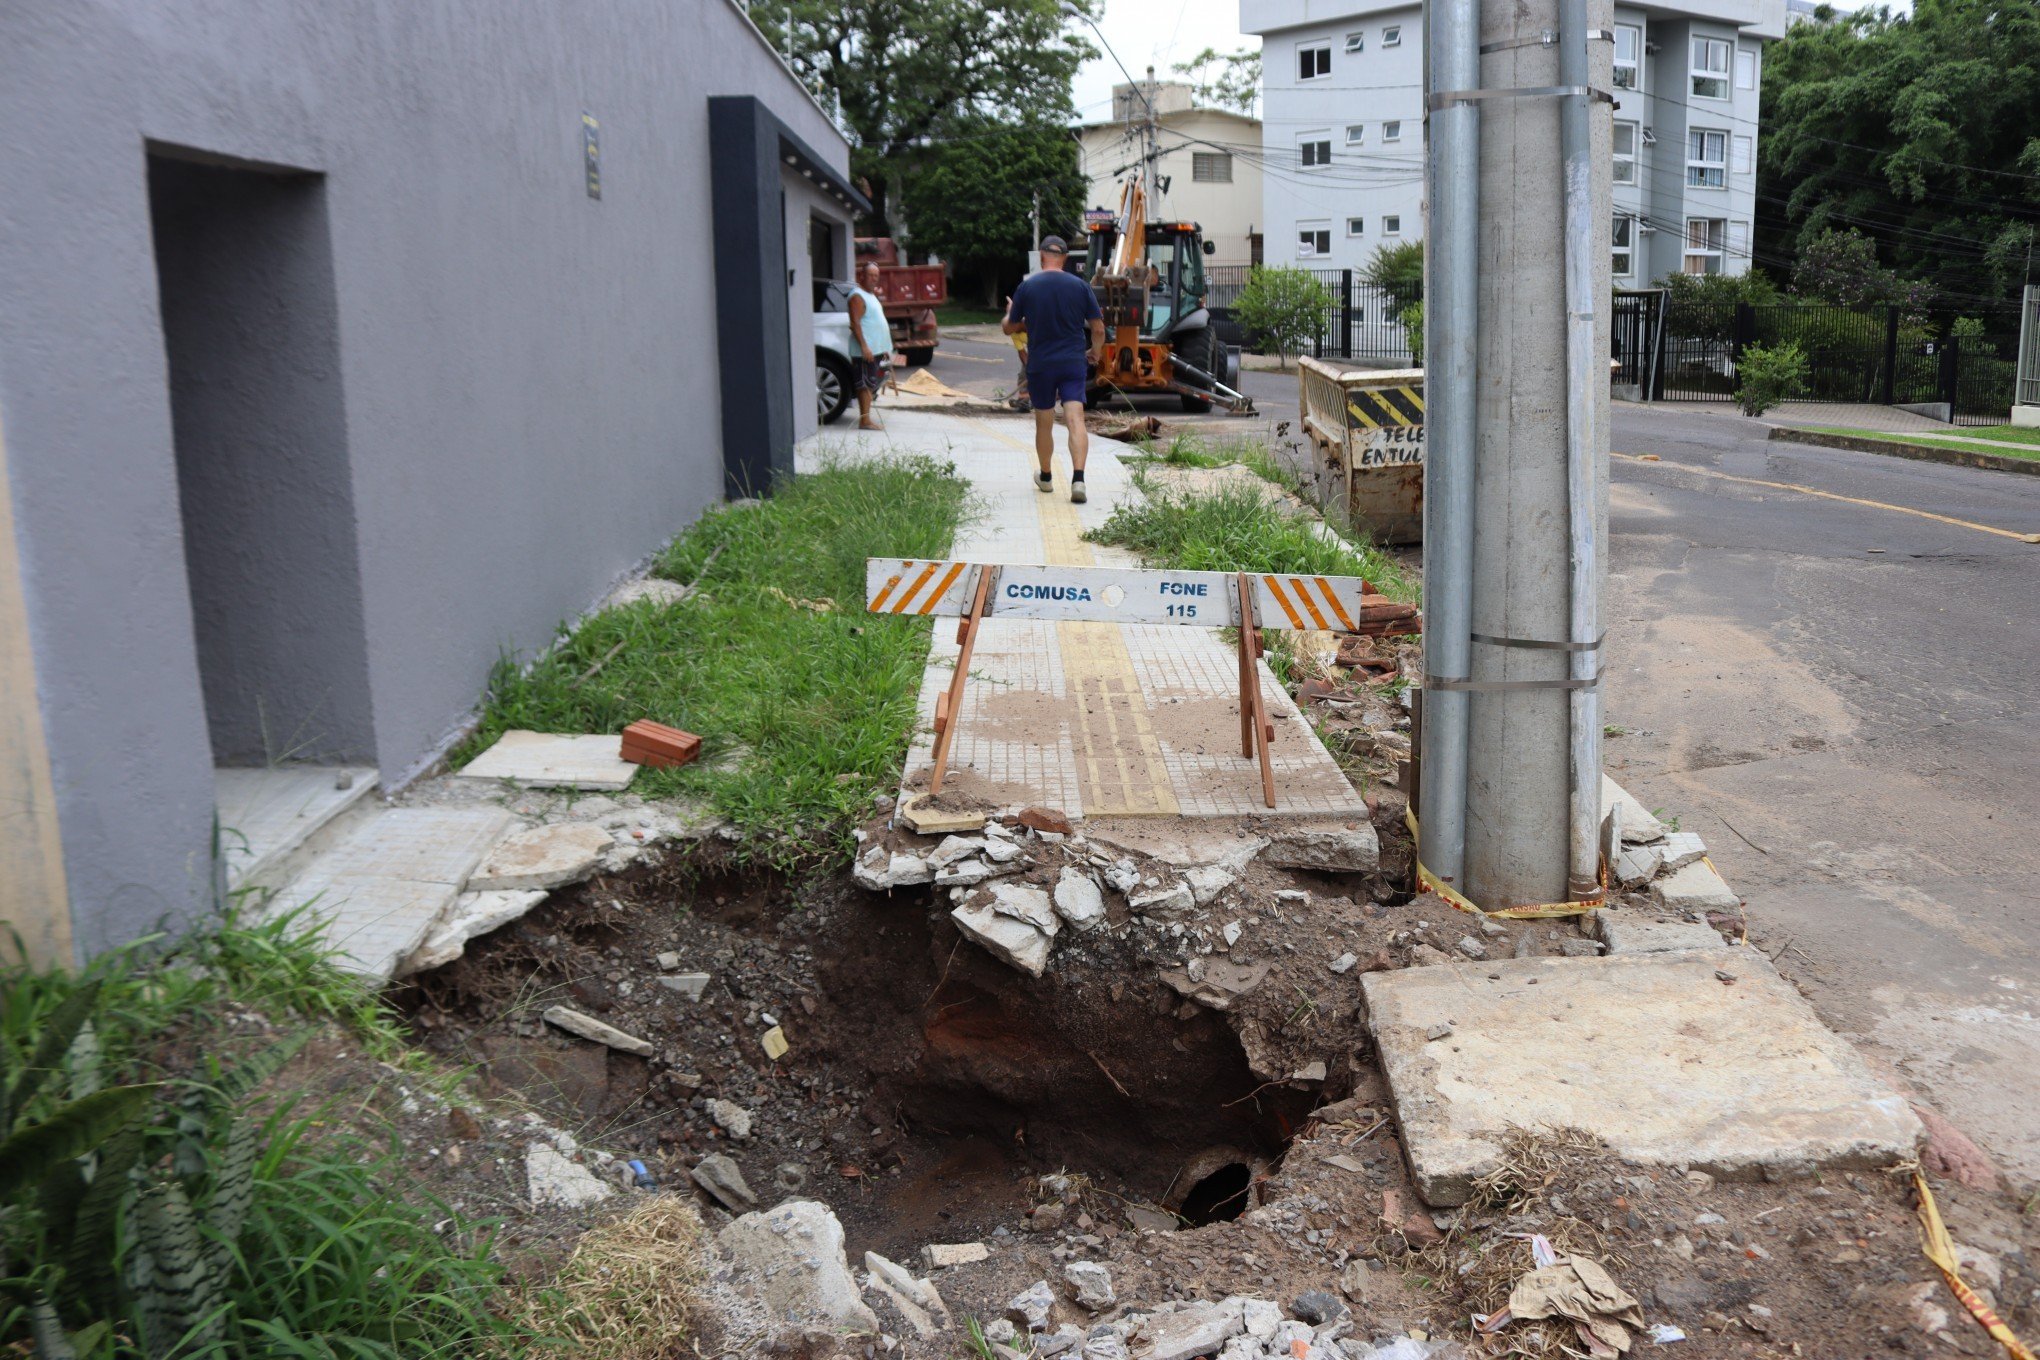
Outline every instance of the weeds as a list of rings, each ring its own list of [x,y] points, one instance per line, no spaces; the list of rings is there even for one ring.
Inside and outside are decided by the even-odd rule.
[[[512,727],[558,732],[615,732],[643,717],[702,734],[703,755],[687,768],[641,771],[633,788],[648,797],[698,798],[746,834],[735,851],[778,869],[796,869],[842,849],[847,826],[897,774],[911,729],[929,629],[927,621],[869,620],[862,609],[866,557],[934,558],[946,551],[965,510],[964,487],[949,466],[919,456],[827,466],[786,483],[770,499],[708,515],[666,549],[654,573],[698,588],[676,605],[645,601],[597,613],[527,668],[506,657],[491,679],[482,724],[454,758],[464,763]]]
[[[658,1360],[682,1353],[692,1337],[698,1290],[704,1278],[700,1218],[691,1203],[675,1195],[660,1195],[646,1201],[627,1215],[597,1227],[581,1238],[569,1260],[549,1285],[524,1300],[523,1315],[532,1332],[564,1339],[574,1355],[589,1360]]]

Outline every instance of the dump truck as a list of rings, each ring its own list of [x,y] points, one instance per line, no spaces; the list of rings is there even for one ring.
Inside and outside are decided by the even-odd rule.
[[[1108,333],[1104,359],[1091,370],[1092,399],[1112,394],[1175,393],[1186,412],[1206,412],[1217,402],[1236,414],[1253,414],[1253,400],[1238,390],[1240,349],[1220,341],[1204,299],[1207,292],[1204,257],[1216,250],[1193,221],[1148,221],[1146,191],[1137,170],[1128,180],[1116,215],[1086,224],[1089,279],[1098,297]]]
[[[940,339],[934,308],[948,301],[945,264],[912,265],[902,263],[896,242],[891,237],[856,238],[855,247],[858,267],[873,261],[879,266],[879,286],[875,291],[883,301],[895,348],[909,365],[920,366],[929,364]]]

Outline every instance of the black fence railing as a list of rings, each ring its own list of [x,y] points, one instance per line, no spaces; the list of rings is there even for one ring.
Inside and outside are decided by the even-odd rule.
[[[1616,383],[1630,385],[1641,395],[1664,401],[1731,401],[1737,384],[1737,365],[1746,347],[1796,343],[1808,357],[1807,384],[1797,399],[1833,403],[1945,406],[1953,424],[1989,424],[2007,420],[2014,395],[2019,314],[2015,303],[1955,314],[1910,315],[1897,307],[1858,311],[1814,304],[1704,304],[1672,301],[1663,291],[1618,294],[1614,312]]]
[[[1355,278],[1354,270],[1305,270],[1326,290],[1331,302],[1304,350],[1315,357],[1366,360],[1399,367],[1413,364],[1408,334],[1396,317],[1392,298],[1385,292]],[[1234,305],[1256,265],[1212,266],[1207,272],[1207,306],[1212,310],[1219,334],[1228,343],[1257,348],[1261,338],[1246,333],[1233,314]]]

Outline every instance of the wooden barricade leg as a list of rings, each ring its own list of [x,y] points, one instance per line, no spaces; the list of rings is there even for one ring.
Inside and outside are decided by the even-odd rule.
[[[1239,573],[1236,578],[1241,620],[1239,645],[1243,747],[1243,757],[1257,755],[1265,803],[1272,810],[1276,805],[1270,747],[1273,734],[1273,722],[1263,709],[1257,663],[1263,651],[1259,629],[1253,622],[1252,589],[1247,573]]]
[[[979,567],[979,575],[970,611],[960,622],[958,632],[960,648],[955,671],[946,692],[938,698],[935,719],[936,737],[930,786],[930,794],[940,794],[947,764],[978,627],[984,615],[993,574],[991,566]]]

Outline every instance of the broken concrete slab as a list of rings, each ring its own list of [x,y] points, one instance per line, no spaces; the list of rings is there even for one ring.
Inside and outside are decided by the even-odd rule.
[[[1185,883],[1178,883],[1127,898],[1129,908],[1137,914],[1164,917],[1173,916],[1192,909],[1196,905],[1193,890]]]
[[[1300,823],[1269,830],[1270,841],[1259,857],[1268,865],[1325,872],[1373,872],[1379,868],[1379,840],[1372,824],[1364,820]]]
[[[726,1099],[714,1098],[706,1101],[706,1109],[714,1123],[734,1140],[741,1141],[748,1138],[752,1131],[754,1119],[752,1113],[744,1107]]]
[[[917,833],[931,835],[963,831],[974,831],[984,828],[990,815],[984,810],[942,808],[934,796],[924,793],[919,793],[907,799],[898,810],[897,817],[908,829]]]
[[[947,1306],[931,1281],[914,1277],[902,1266],[877,1253],[866,1251],[864,1258],[870,1286],[876,1288],[925,1340],[951,1325]]]
[[[686,973],[663,974],[657,979],[660,985],[690,1001],[699,1000],[712,981],[712,976],[706,973],[690,972]]]
[[[842,1225],[824,1204],[809,1200],[790,1200],[768,1211],[745,1214],[724,1228],[716,1238],[717,1251],[729,1261],[729,1282],[759,1299],[774,1322],[835,1331],[877,1333],[878,1319],[864,1303],[846,1260]]]
[[[1050,937],[1058,932],[1061,924],[1050,895],[1047,891],[1024,883],[1000,882],[989,887],[988,905],[996,912],[1023,922]]]
[[[1638,844],[1655,842],[1664,838],[1667,828],[1637,800],[1604,774],[1602,781],[1602,815],[1604,819],[1613,811],[1619,811],[1621,838],[1625,843]]]
[[[1108,1268],[1099,1262],[1078,1261],[1064,1266],[1064,1278],[1073,1290],[1076,1304],[1091,1312],[1101,1312],[1111,1308],[1118,1302]]]
[[[514,729],[504,733],[495,743],[456,774],[462,778],[506,780],[533,787],[559,787],[593,790],[621,790],[627,786],[639,767],[622,759],[620,734],[553,734]]]
[[[319,865],[295,879],[278,894],[273,909],[285,913],[304,908],[307,917],[322,923],[324,943],[334,951],[334,961],[345,969],[380,982],[386,979],[423,944],[437,922],[451,910],[459,894],[455,884],[356,874],[335,874]]]
[[[926,1244],[922,1249],[923,1266],[930,1270],[977,1263],[989,1258],[989,1249],[982,1241],[956,1244]]]
[[[860,885],[875,891],[886,891],[892,888],[930,883],[936,871],[921,857],[886,851],[883,847],[874,847],[854,862],[853,877]]]
[[[558,823],[531,828],[512,835],[494,847],[469,879],[468,886],[472,891],[547,890],[583,880],[595,871],[604,853],[616,843],[613,835],[602,827],[586,823]]]
[[[1911,1156],[1923,1130],[1902,1097],[1873,1079],[1856,1050],[1821,1024],[1806,1001],[1752,950],[1724,949],[1616,955],[1595,959],[1533,958],[1490,963],[1482,980],[1444,970],[1408,969],[1363,977],[1370,1026],[1386,1072],[1418,1189],[1432,1205],[1463,1204],[1478,1178],[1498,1168],[1500,1141],[1510,1126],[1576,1128],[1602,1137],[1625,1159],[1664,1165],[1681,1164],[1729,1179],[1760,1179],[1833,1167],[1880,1167]],[[1441,1019],[1451,1021],[1450,1037],[1434,1044],[1426,1037]],[[1716,971],[1733,972],[1740,981],[1725,987]]]
[[[1039,1280],[1007,1302],[1003,1315],[1028,1332],[1045,1331],[1050,1321],[1056,1298],[1045,1280]]]
[[[1230,1338],[1244,1331],[1244,1300],[1231,1299],[1219,1304],[1201,1303],[1179,1304],[1173,1312],[1158,1312],[1143,1319],[1136,1337],[1136,1348],[1143,1360],[1191,1360],[1216,1353]]]
[[[1675,871],[1704,857],[1706,853],[1705,843],[1696,832],[1674,831],[1667,835],[1663,844],[1662,870]]]
[[[1612,872],[1617,883],[1624,887],[1640,887],[1647,884],[1656,877],[1663,866],[1664,848],[1662,843],[1649,845],[1624,845],[1618,850]]]
[[[1185,997],[1216,1010],[1227,1010],[1240,998],[1249,994],[1263,984],[1273,965],[1269,962],[1240,964],[1218,959],[1200,959],[1195,961],[1201,967],[1162,971],[1159,975],[1163,982]]]
[[[397,967],[394,976],[401,978],[443,966],[462,957],[467,942],[522,917],[550,895],[546,890],[472,892],[460,894],[444,916],[432,927],[422,944]]]
[[[609,1198],[615,1190],[586,1167],[570,1160],[549,1143],[533,1143],[528,1146],[525,1160],[528,1196],[534,1207],[556,1206],[573,1209],[585,1207]]]
[[[681,583],[656,577],[642,577],[625,582],[614,589],[602,602],[600,609],[607,610],[647,601],[656,606],[663,607],[683,601],[691,595],[691,588]]]
[[[1193,866],[1183,872],[1184,881],[1191,891],[1194,904],[1198,906],[1207,906],[1237,881],[1238,873],[1222,864]]]
[[[1011,966],[1037,978],[1045,973],[1053,937],[1028,922],[995,910],[990,904],[964,904],[955,908],[950,914],[960,932]]]
[[[1719,949],[1723,947],[1722,935],[1706,924],[1679,920],[1657,920],[1641,917],[1630,911],[1605,909],[1594,913],[1599,935],[1610,954],[1632,954],[1697,949]]]
[[[1066,865],[1062,870],[1054,892],[1054,906],[1057,913],[1074,929],[1087,933],[1105,924],[1106,912],[1101,889],[1088,873]]]
[[[546,1022],[577,1036],[634,1056],[649,1056],[655,1049],[649,1041],[629,1034],[592,1017],[559,1004],[545,1010],[542,1017]]]
[[[1741,900],[1707,861],[1701,860],[1690,863],[1671,874],[1656,880],[1651,886],[1651,898],[1670,910],[1698,913],[1710,910],[1733,910],[1739,906]]]
[[[757,1208],[757,1200],[734,1160],[724,1154],[714,1154],[703,1159],[691,1172],[693,1180],[725,1207],[738,1214]]]

